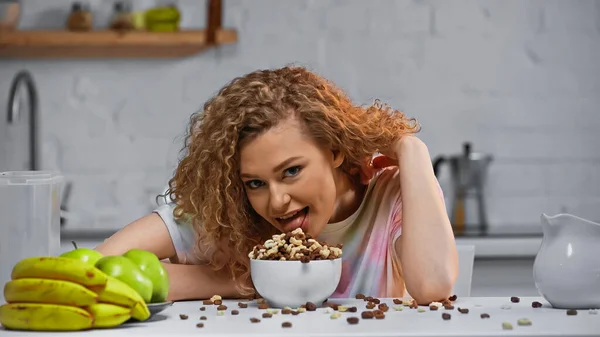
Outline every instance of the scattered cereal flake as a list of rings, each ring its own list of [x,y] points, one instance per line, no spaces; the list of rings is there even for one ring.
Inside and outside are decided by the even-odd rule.
[[[430,306],[434,306],[438,308],[442,307],[442,303],[440,302],[431,302],[429,306],[432,307]]]
[[[307,310],[307,309],[303,307],[300,307],[296,310],[301,313],[308,311]]]
[[[273,315],[274,314],[278,314],[279,312],[279,310],[277,309],[267,309],[267,313],[269,313]]]
[[[510,307],[512,306],[508,305],[504,304],[506,305],[501,305],[501,307],[499,308],[506,310],[508,310],[512,308]]]
[[[513,328],[512,324],[511,324],[507,322],[503,322],[502,325],[502,329],[505,330],[512,330]]]
[[[219,295],[215,295],[210,298],[211,301],[222,300],[222,297]]]
[[[222,310],[218,310],[220,311],[217,311],[217,316],[223,316],[225,313],[226,312]]]
[[[341,317],[341,313],[339,312],[333,312],[330,316],[331,319],[336,319],[340,317]]]
[[[286,306],[281,310],[291,310],[289,311],[294,310],[290,307]]]
[[[339,307],[338,305],[338,311],[341,312],[345,312],[349,309],[347,308],[349,307],[340,305]]]
[[[395,306],[392,308],[396,311],[403,311],[403,306]]]
[[[411,299],[403,299],[402,302],[403,305],[406,306],[411,306],[413,304],[413,300]]]
[[[420,309],[419,307],[417,311],[421,313],[423,312],[427,312],[426,311],[425,309],[420,307]]]
[[[517,320],[517,324],[521,326],[528,326],[532,325],[532,323],[529,319],[525,318],[524,318]]]

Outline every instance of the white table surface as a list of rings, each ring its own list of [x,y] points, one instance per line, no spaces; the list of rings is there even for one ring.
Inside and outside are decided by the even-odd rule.
[[[348,336],[356,337],[399,336],[594,336],[600,336],[600,311],[593,315],[587,310],[579,310],[576,316],[567,316],[565,310],[551,308],[547,302],[538,297],[522,297],[520,303],[511,303],[510,298],[490,297],[460,298],[454,303],[455,310],[439,309],[435,311],[420,312],[406,307],[401,311],[395,311],[392,299],[382,299],[391,307],[384,319],[361,320],[355,325],[348,324],[346,318],[350,316],[360,317],[360,313],[366,309],[364,301],[353,299],[334,299],[330,301],[349,306],[357,306],[358,313],[343,312],[341,318],[333,319],[320,308],[313,312],[303,312],[296,316],[276,314],[271,318],[262,318],[262,314],[267,310],[259,310],[253,301],[246,309],[238,308],[237,301],[223,301],[228,308],[223,316],[218,316],[216,306],[207,304],[205,312],[198,309],[204,304],[198,301],[178,302],[146,322],[126,324],[118,328],[107,330],[92,330],[67,334],[72,337],[81,336],[181,336],[185,335],[210,336]],[[37,335],[50,336],[65,336],[65,333],[37,333],[0,330],[0,336],[12,337]],[[521,318],[527,318],[532,321],[532,326],[519,326],[516,321]],[[513,326],[513,330],[502,330],[502,322],[510,322]],[[540,301],[545,305],[541,308],[531,308],[532,301]],[[442,320],[441,314],[445,312],[449,313],[453,316],[449,321]],[[285,321],[292,322],[293,328],[282,328],[281,323]],[[470,313],[462,314],[457,311],[458,307],[468,308]],[[261,318],[261,323],[251,323],[249,317]],[[482,312],[490,315],[489,319],[479,318]],[[180,313],[190,316],[187,320],[180,319]],[[235,316],[230,313],[234,308],[241,313]],[[195,327],[198,322],[204,322],[204,328]],[[200,316],[206,316],[208,320],[200,321]],[[502,305],[509,305],[511,309],[503,309]]]

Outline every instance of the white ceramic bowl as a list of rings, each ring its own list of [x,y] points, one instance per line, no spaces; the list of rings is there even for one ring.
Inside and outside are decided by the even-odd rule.
[[[288,307],[296,308],[310,301],[319,306],[332,295],[340,282],[342,269],[342,258],[332,260],[318,260],[305,263],[298,261],[282,261],[260,260],[251,259],[251,278],[258,293],[268,302],[271,307],[278,308]]]

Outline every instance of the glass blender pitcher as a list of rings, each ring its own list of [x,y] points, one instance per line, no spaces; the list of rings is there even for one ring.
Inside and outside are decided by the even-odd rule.
[[[56,255],[60,252],[60,203],[64,178],[59,172],[43,171],[10,171],[0,173],[0,287],[11,279],[11,272],[14,265],[25,257]],[[4,296],[0,291],[0,300],[4,301]]]

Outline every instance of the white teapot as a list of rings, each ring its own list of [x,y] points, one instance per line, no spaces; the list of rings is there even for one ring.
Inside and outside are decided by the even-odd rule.
[[[600,308],[600,224],[569,214],[560,214],[553,216],[542,214],[541,218],[543,233],[543,240],[534,262],[533,273],[535,284],[539,292],[554,308],[567,309],[591,309]]]

